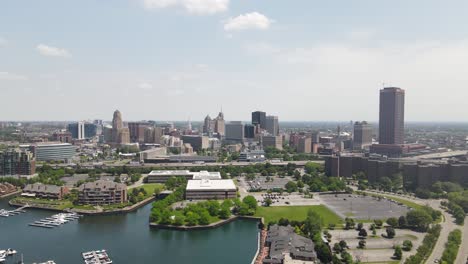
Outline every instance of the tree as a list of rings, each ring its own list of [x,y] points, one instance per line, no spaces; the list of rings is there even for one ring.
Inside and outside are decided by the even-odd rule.
[[[350,218],[346,217],[348,218],[345,218],[345,229],[347,230],[351,229],[354,229],[355,225],[355,223],[354,219]]]
[[[395,229],[392,227],[388,227],[386,228],[387,238],[394,238],[396,234]]]
[[[402,258],[402,250],[400,246],[398,245],[394,247],[396,248],[395,249],[393,257],[398,260],[401,260]]]
[[[199,217],[198,221],[200,225],[208,225],[210,223],[209,218],[210,220],[210,215],[207,210],[203,210],[199,215]]]
[[[376,226],[376,227],[380,229],[383,225],[383,221],[379,219],[375,219],[374,222],[374,223]]]
[[[413,245],[411,241],[409,240],[404,240],[402,249],[405,251],[410,251],[412,249]]]
[[[335,243],[333,247],[333,251],[336,253],[341,253],[343,249],[340,245],[339,243]]]
[[[244,197],[243,202],[244,203],[248,206],[248,208],[253,210],[255,211],[257,207],[257,201],[254,196],[249,195],[249,196]]]
[[[297,187],[298,188],[296,183],[292,181],[289,181],[285,186],[286,191],[289,193],[291,193],[297,191]]]
[[[346,241],[343,240],[339,241],[339,243],[340,247],[344,250],[348,248]]]
[[[407,221],[405,216],[400,216],[398,220],[398,226],[401,228],[403,228],[407,226]]]
[[[353,259],[352,257],[348,252],[344,251],[342,252],[341,253],[341,258],[344,263],[349,264],[353,264]]]
[[[325,244],[321,242],[315,245],[315,250],[317,254],[318,259],[323,263],[330,263],[332,260],[332,253],[328,246]]]
[[[266,207],[269,207],[273,202],[271,198],[268,198],[264,200],[264,203]]]
[[[398,227],[398,219],[397,219],[393,217],[387,219],[387,224],[392,227],[394,228]]]
[[[222,219],[226,219],[230,217],[231,216],[231,212],[229,208],[230,207],[221,207],[220,211],[219,212],[219,217]]]
[[[306,220],[304,221],[303,230],[304,234],[309,234],[310,237],[314,237],[315,235],[320,234],[323,226],[323,220],[321,216],[313,210],[309,209]]]
[[[360,229],[358,235],[361,237],[367,237],[367,235],[368,235],[366,230],[365,229],[361,229],[361,231]]]
[[[207,209],[210,215],[213,216],[217,216],[221,207],[218,201],[213,200],[206,202]]]
[[[419,231],[426,231],[433,220],[431,215],[430,215],[425,211],[421,209],[415,209],[417,210],[412,210],[408,212],[406,217],[408,225],[418,230]]]
[[[358,248],[360,249],[364,249],[366,246],[366,241],[364,240],[360,240],[358,244]]]
[[[176,216],[175,215],[174,221],[174,225],[179,226],[183,225],[185,220],[186,219],[182,216],[178,216],[180,215]]]
[[[198,215],[196,213],[189,211],[186,215],[186,221],[189,226],[192,226],[197,225],[198,221]]]
[[[358,223],[357,228],[357,230],[359,230],[363,229],[363,223],[359,222],[361,223]]]

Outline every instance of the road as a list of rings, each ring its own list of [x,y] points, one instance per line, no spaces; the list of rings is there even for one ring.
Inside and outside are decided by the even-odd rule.
[[[465,220],[463,228],[462,241],[459,251],[458,256],[455,262],[455,264],[465,264],[467,263],[468,253],[468,217],[466,217]]]
[[[440,208],[440,200],[424,200],[412,197],[397,195],[386,193],[383,194],[381,193],[370,191],[365,191],[367,192],[385,196],[398,198],[403,199],[423,205],[428,205],[433,208],[441,211],[443,216],[443,220],[440,224],[442,229],[439,237],[433,251],[429,257],[426,262],[428,264],[435,263],[435,260],[440,260],[442,256],[443,252],[445,248],[445,244],[448,240],[448,236],[450,232],[460,227],[455,224],[455,220],[451,215]],[[466,237],[468,232],[466,231],[462,233]],[[461,262],[460,264],[466,264]],[[466,244],[465,249],[466,251]],[[465,227],[466,230],[466,224]]]

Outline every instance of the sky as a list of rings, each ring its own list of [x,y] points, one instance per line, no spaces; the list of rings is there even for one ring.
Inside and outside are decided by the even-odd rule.
[[[383,1],[367,0],[126,0],[101,1],[97,0],[64,1],[60,0],[0,1],[0,120],[76,120],[99,119],[110,120],[115,109],[122,111],[124,120],[201,120],[208,114],[213,117],[222,109],[227,120],[249,120],[251,111],[260,110],[279,117],[279,121],[377,120],[379,91],[384,86],[397,86],[406,90],[406,121],[468,121],[468,1],[404,0]]]

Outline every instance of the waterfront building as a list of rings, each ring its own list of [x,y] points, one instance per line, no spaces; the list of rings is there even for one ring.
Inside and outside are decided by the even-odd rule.
[[[281,150],[283,149],[282,142],[283,144],[282,137],[283,136],[275,136],[265,135],[261,137],[262,141],[262,144],[263,148],[273,147],[274,148]]]
[[[0,176],[29,176],[35,174],[35,159],[33,153],[27,150],[9,149],[4,151],[0,151]]]
[[[79,190],[78,200],[80,204],[100,205],[126,203],[127,201],[127,186],[124,184],[111,181],[97,180],[99,181],[85,183],[79,186],[78,190]]]
[[[269,250],[269,254],[263,261],[264,264],[280,264],[284,263],[285,258],[288,254],[293,260],[313,261],[317,261],[317,255],[315,251],[315,245],[311,239],[301,236],[295,233],[294,228],[289,225],[287,226],[280,226],[277,224],[270,226],[265,243]]]
[[[43,143],[37,143],[30,146],[30,147],[35,155],[37,161],[54,161],[52,160],[61,161],[68,161],[72,159],[76,154],[76,147],[68,143],[47,142]]]
[[[225,139],[228,140],[232,141],[241,142],[244,140],[244,126],[242,122],[240,121],[231,121],[230,123],[226,124],[226,132]]]
[[[184,143],[188,143],[192,146],[194,151],[198,151],[206,149],[210,148],[209,147],[209,139],[207,136],[195,135],[183,135],[182,138],[181,138]]]
[[[373,129],[372,125],[371,125],[365,121],[361,121],[363,122],[356,122],[354,123],[353,144],[353,149],[356,150],[361,150],[369,147],[372,143],[372,139]]]
[[[59,200],[63,199],[65,195],[69,193],[70,191],[68,187],[54,185],[50,185],[39,183],[35,183],[33,184],[29,184],[25,186],[21,195],[27,197],[32,197],[44,199],[55,199]]]
[[[156,171],[151,171],[148,175],[146,179],[147,183],[164,183],[168,180],[173,177],[182,177],[188,180],[193,180],[208,179],[212,180],[221,179],[221,176],[219,172],[211,172],[205,171],[195,172],[191,172],[187,170],[158,170]]]
[[[274,136],[280,135],[279,134],[279,126],[278,117],[276,116],[266,116],[266,129],[268,133]]]
[[[8,194],[16,192],[17,190],[16,186],[13,185],[7,182],[3,183],[0,183],[0,197],[1,197]]]
[[[262,129],[266,129],[266,112],[258,111],[254,111],[256,112],[252,112],[252,118],[251,123],[256,126],[256,125],[260,125],[261,130]]]
[[[187,200],[208,200],[213,199],[220,200],[229,199],[233,199],[237,197],[236,191],[237,191],[236,187],[233,180],[229,179],[218,179],[214,180],[206,179],[199,180],[189,180],[187,184],[186,191],[185,195]]]
[[[379,144],[404,144],[404,113],[405,95],[405,91],[402,89],[394,87],[387,87],[380,90],[380,100],[379,123]]]

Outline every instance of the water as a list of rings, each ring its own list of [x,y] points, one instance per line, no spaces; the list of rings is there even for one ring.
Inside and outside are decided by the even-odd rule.
[[[257,249],[257,223],[249,220],[239,220],[215,229],[189,232],[149,229],[148,221],[151,205],[147,205],[135,212],[124,215],[98,216],[86,216],[77,221],[70,222],[59,227],[51,229],[27,226],[28,224],[42,218],[52,216],[54,212],[30,209],[26,213],[6,218],[0,217],[0,249],[13,248],[24,254],[25,263],[39,262],[53,259],[58,264],[83,264],[81,252],[93,250],[106,249],[114,263],[141,263],[164,264],[168,263],[215,264],[249,264]],[[0,209],[9,209],[6,199],[0,199]],[[10,257],[8,263],[14,263],[20,258],[19,253],[15,259]]]

